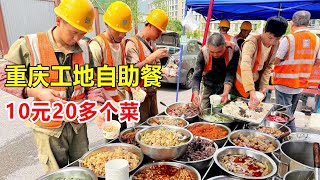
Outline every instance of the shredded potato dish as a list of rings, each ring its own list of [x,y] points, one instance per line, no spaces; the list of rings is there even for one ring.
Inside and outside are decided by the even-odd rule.
[[[105,176],[105,163],[110,160],[117,159],[124,159],[128,161],[129,163],[129,170],[131,170],[137,167],[140,160],[140,157],[135,154],[124,149],[120,147],[117,147],[117,148],[111,151],[107,151],[98,153],[89,157],[88,157],[82,161],[84,167],[88,168],[94,172],[97,176]]]
[[[140,137],[140,141],[145,144],[153,146],[167,147],[172,146],[176,146],[181,145],[186,143],[188,141],[179,141],[178,138],[179,137],[184,135],[182,133],[177,131],[164,128],[158,128],[160,129],[146,131],[141,133]]]

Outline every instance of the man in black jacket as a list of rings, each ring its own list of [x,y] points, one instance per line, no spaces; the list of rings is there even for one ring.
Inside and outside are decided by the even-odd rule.
[[[209,108],[210,106],[209,96],[213,94],[220,94],[221,98],[221,103],[227,102],[230,91],[233,85],[234,80],[236,75],[236,71],[240,53],[239,47],[235,43],[231,42],[226,42],[224,37],[219,33],[214,33],[207,39],[207,45],[203,47],[197,58],[197,62],[193,78],[192,99],[193,104],[198,107],[201,107],[201,109]]]

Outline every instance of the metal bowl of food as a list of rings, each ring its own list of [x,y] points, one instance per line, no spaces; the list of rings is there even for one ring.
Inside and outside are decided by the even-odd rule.
[[[287,141],[295,140],[302,141],[312,142],[316,142],[320,143],[320,134],[316,134],[303,132],[294,132],[292,133],[288,136],[284,138]]]
[[[85,154],[80,158],[80,167],[83,167],[88,168],[94,172],[99,178],[104,178],[105,176],[105,162],[106,162],[113,159],[126,159],[129,163],[129,172],[133,171],[134,170],[142,163],[144,156],[140,148],[130,144],[120,143],[113,143],[109,144],[97,147],[91,150]]]
[[[167,126],[163,125],[161,126],[152,126],[144,129],[138,132],[135,137],[140,146],[143,153],[153,159],[158,160],[169,160],[177,158],[181,156],[186,152],[188,144],[192,143],[193,137],[191,132],[186,129],[180,127],[174,126]],[[180,142],[177,138],[185,137],[188,138]]]
[[[290,171],[284,175],[283,180],[313,180],[314,178],[314,172],[313,170],[301,169],[298,169]]]
[[[227,127],[227,126],[220,124],[204,122],[196,122],[198,123],[193,123],[188,125],[187,129],[191,131],[191,133],[195,136],[199,136],[207,138],[212,140],[220,147],[224,146],[223,145],[226,141],[228,137],[228,136],[231,132],[230,128]]]
[[[287,114],[282,112],[276,111],[271,111],[271,113],[264,118],[268,121],[272,121],[280,123],[286,123],[291,120],[291,117]]]
[[[189,165],[195,168],[199,171],[201,171],[209,168],[209,167],[214,155],[214,153],[218,148],[217,144],[211,140],[207,138],[196,136],[193,140],[188,146],[186,153],[179,158],[174,160],[173,161],[184,164]]]
[[[94,180],[98,180],[98,177],[90,170],[86,168],[80,167],[69,167],[61,169],[58,170],[38,178],[38,180],[44,180],[69,179],[79,179]]]
[[[213,123],[223,124],[224,125],[231,128],[232,127],[233,127],[235,121],[231,118],[224,115],[220,113],[217,113],[216,110],[212,110],[211,112],[211,108],[207,108],[207,109],[202,110],[199,115],[200,120],[203,121]]]
[[[265,153],[269,153],[277,151],[280,147],[280,143],[279,140],[268,134],[259,132],[255,130],[250,130],[245,129],[241,130],[232,131],[228,138],[229,142],[231,143],[235,146],[248,147],[259,151]]]
[[[217,150],[214,155],[214,160],[217,165],[223,170],[229,174],[240,178],[249,179],[266,179],[271,177],[275,175],[277,171],[277,166],[275,162],[267,155],[259,151],[254,150],[250,148],[242,147],[229,146]]]
[[[138,127],[133,127],[125,129],[122,131],[120,133],[119,137],[119,141],[122,143],[132,144],[133,145],[138,146],[140,145],[136,142],[135,137],[136,133],[141,130],[149,126],[136,126]]]
[[[275,137],[280,140],[287,136],[291,133],[291,129],[287,126],[283,124],[271,121],[264,121],[263,123],[256,127],[255,126],[255,130],[260,131],[258,132],[266,133]]]
[[[198,121],[198,116],[199,112],[198,108],[194,106],[191,102],[177,102],[168,106],[165,111],[166,115],[171,116],[177,117],[181,117],[188,121],[190,123],[192,123]]]
[[[130,178],[131,180],[152,179],[158,179],[156,178],[160,176],[166,179],[180,179],[201,180],[201,177],[198,171],[194,168],[180,163],[172,162],[156,162],[158,163],[153,163],[145,165],[138,169]]]
[[[242,180],[240,179],[235,177],[222,175],[220,176],[218,176],[212,177],[206,180]]]
[[[147,124],[151,126],[166,125],[175,126],[185,128],[189,125],[189,122],[180,117],[174,117],[170,116],[160,115],[161,116],[156,116],[148,118],[146,122]]]

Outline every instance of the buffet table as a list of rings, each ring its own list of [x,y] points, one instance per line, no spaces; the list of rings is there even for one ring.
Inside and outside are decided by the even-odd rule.
[[[225,171],[221,170],[214,162],[214,160],[212,157],[209,168],[205,170],[201,171],[199,171],[202,180],[205,180],[215,176],[224,175],[228,175]],[[248,123],[246,123],[236,122],[232,128],[231,130],[234,131],[234,130],[245,129],[248,127]],[[146,164],[151,163],[158,162],[162,162],[160,161],[156,161],[152,159],[145,155],[142,163],[136,170],[140,167]],[[114,143],[118,143],[120,142],[119,139],[115,139],[113,140],[105,140],[104,144]],[[79,161],[80,160],[74,161],[76,162],[71,163],[67,166],[66,167],[80,166]],[[221,148],[227,146],[232,146],[232,144],[227,141],[229,140],[226,140],[223,145],[218,148]],[[164,112],[159,114],[157,115],[166,115]],[[129,174],[131,175],[136,171],[134,171]],[[102,179],[104,178],[100,178],[98,179]],[[270,178],[269,178],[270,180],[272,179]]]
[[[215,164],[213,158],[212,159],[210,163],[210,167],[202,172],[200,170],[199,172],[201,176],[202,180],[204,180],[214,176],[223,175],[227,175],[224,171],[220,170]],[[149,163],[158,162],[162,162],[160,161],[156,161],[152,159],[145,155],[142,164],[139,166],[142,166]],[[242,129],[246,127],[246,124],[242,123],[238,123],[234,126],[233,130]],[[120,142],[119,139],[115,139],[113,140],[105,140],[104,144],[114,143],[118,143]],[[79,160],[76,161],[66,166],[67,167],[80,166]],[[220,148],[225,146],[230,145],[227,140],[226,141],[223,145],[224,146],[218,147]],[[166,115],[164,112],[159,114],[157,115]],[[136,171],[134,171],[129,174],[131,175]],[[139,169],[139,168],[140,167],[136,168]],[[103,178],[98,178],[101,179]]]
[[[223,175],[229,175],[228,173],[223,170],[214,162],[214,158],[212,158],[209,164],[209,168],[205,169],[201,171],[197,171],[201,174],[201,179],[204,180],[208,179],[212,177]],[[241,121],[236,121],[231,125],[233,126],[229,126],[230,129],[233,133],[235,130],[248,129],[254,124],[250,123]],[[142,163],[139,165],[140,166],[130,173],[130,175],[134,174],[136,170],[137,170],[142,166],[149,163],[160,162],[164,162],[162,161],[156,161],[145,155],[144,156]],[[104,145],[112,143],[120,143],[119,139],[114,139],[112,140],[106,140],[100,145]],[[227,138],[218,148],[219,149],[226,146],[232,146],[234,145],[229,142]],[[65,167],[80,166],[79,160],[78,160]],[[319,131],[312,131],[304,129],[297,129],[300,131],[311,133],[319,133]],[[275,179],[282,179],[277,176],[277,172],[273,177],[268,178],[268,180]],[[201,120],[200,116],[196,116],[198,117],[192,119],[193,122],[197,122]],[[167,113],[163,112],[159,114],[158,115],[158,116],[163,115],[167,115],[165,114]],[[281,137],[280,141],[285,141],[286,139]],[[271,153],[267,153],[267,155],[271,157]],[[141,124],[142,125],[147,125],[146,122]],[[170,161],[164,161],[167,162],[172,162]],[[265,121],[267,120],[263,120],[263,122]],[[102,179],[104,178],[100,178],[98,179]]]

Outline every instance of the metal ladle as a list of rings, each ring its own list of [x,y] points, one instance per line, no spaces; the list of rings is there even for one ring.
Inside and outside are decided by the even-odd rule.
[[[287,108],[292,106],[294,104],[289,104],[291,105],[284,106],[277,109],[271,112],[271,115],[274,116],[275,116],[277,111]]]

